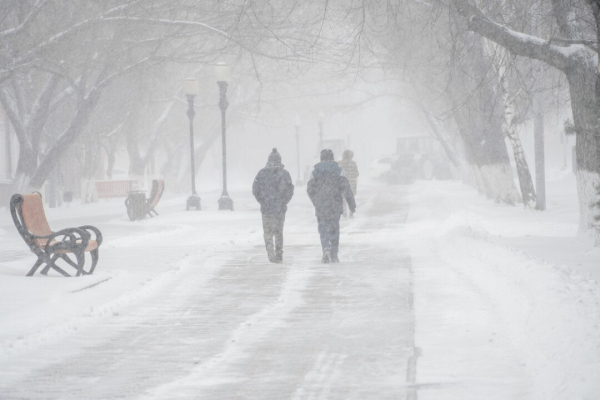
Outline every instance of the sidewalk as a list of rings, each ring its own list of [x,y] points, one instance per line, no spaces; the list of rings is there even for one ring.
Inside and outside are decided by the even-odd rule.
[[[404,225],[408,208],[405,188],[380,186],[360,193],[356,218],[341,220],[340,264],[323,264],[313,207],[301,187],[287,210],[283,264],[268,263],[264,249],[260,213],[249,192],[233,194],[237,211],[216,211],[216,202],[200,211],[184,211],[185,198],[165,198],[159,205],[159,217],[132,222],[128,220],[120,200],[66,210],[49,210],[51,223],[80,225],[82,219],[99,227],[105,235],[97,274],[76,278],[24,276],[23,267],[34,261],[19,257],[1,262],[0,281],[0,397],[36,399],[167,399],[282,398],[375,399],[400,398],[414,386],[414,318],[412,303],[412,282],[410,260],[402,243],[406,236]],[[19,248],[21,239],[7,228],[2,246]]]

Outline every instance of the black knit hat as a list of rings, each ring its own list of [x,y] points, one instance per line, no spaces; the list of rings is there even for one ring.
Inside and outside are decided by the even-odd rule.
[[[273,148],[272,152],[269,154],[268,161],[270,163],[281,164],[281,156],[278,152],[276,148]]]
[[[323,161],[334,161],[334,154],[332,150],[328,149],[322,149],[320,153],[320,160]]]

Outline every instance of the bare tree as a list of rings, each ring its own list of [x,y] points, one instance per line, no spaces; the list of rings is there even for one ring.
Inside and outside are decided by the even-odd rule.
[[[451,0],[457,11],[466,18],[470,29],[479,34],[503,46],[516,55],[539,60],[563,72],[566,76],[569,85],[573,120],[572,131],[577,134],[576,153],[578,169],[577,176],[580,213],[580,230],[585,230],[591,227],[594,222],[591,206],[596,196],[596,187],[599,181],[600,159],[598,152],[598,98],[597,94],[598,76],[595,49],[590,49],[589,45],[598,43],[589,39],[590,32],[585,26],[581,11],[583,3],[567,0],[551,0],[551,11],[561,36],[556,39],[551,38],[545,39],[529,34],[511,29],[508,25],[492,21],[475,5],[466,0]],[[589,0],[587,4],[591,9],[594,20],[593,26],[597,37],[600,26],[598,2]]]

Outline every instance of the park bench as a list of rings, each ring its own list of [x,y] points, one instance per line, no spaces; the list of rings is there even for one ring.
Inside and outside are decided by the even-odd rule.
[[[64,276],[71,276],[58,265],[58,261],[76,269],[76,276],[92,274],[96,266],[99,257],[98,250],[102,242],[101,232],[97,228],[88,225],[75,228],[69,228],[54,232],[50,228],[45,215],[41,194],[37,192],[25,195],[14,194],[10,201],[11,214],[17,230],[31,250],[38,258],[26,276],[32,276],[42,264],[46,264],[40,273],[46,275],[51,268]],[[84,269],[86,251],[90,253],[91,259],[91,265],[88,271]],[[90,232],[94,233],[94,240]]]
[[[164,182],[161,178],[160,180],[152,180],[152,186],[150,195],[146,202],[146,213],[151,217],[153,217],[152,213],[153,211],[155,215],[159,215],[154,209],[160,200],[164,191]]]
[[[155,209],[156,206],[160,200],[164,191],[164,181],[162,180],[156,179],[152,181],[152,186],[150,196],[146,198],[143,191],[130,191],[125,203],[130,220],[142,220],[147,214],[151,217],[158,214]]]
[[[136,180],[106,180],[104,181],[96,181],[95,184],[97,193],[99,198],[127,197],[129,191],[133,190],[134,185],[136,184]]]

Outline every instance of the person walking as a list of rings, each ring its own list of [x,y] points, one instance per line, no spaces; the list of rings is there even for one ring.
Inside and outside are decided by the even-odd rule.
[[[331,149],[323,149],[320,154],[320,162],[315,165],[310,179],[307,185],[307,193],[315,208],[318,224],[318,228],[323,254],[322,263],[338,263],[339,236],[340,228],[339,223],[343,208],[342,203],[345,198],[351,212],[354,213],[356,208],[355,200],[348,179],[342,175],[342,169],[334,160],[334,155]]]
[[[268,258],[270,262],[279,263],[283,263],[283,230],[287,205],[293,196],[294,188],[291,177],[289,173],[281,162],[281,156],[275,147],[268,157],[268,161],[265,167],[259,171],[254,180],[252,188],[253,195],[261,206],[260,210],[262,214],[263,234]]]
[[[356,196],[357,188],[357,180],[359,173],[356,162],[353,160],[354,152],[350,150],[345,150],[342,156],[342,160],[337,163],[342,168],[344,175],[348,180],[352,191],[354,196]],[[347,212],[347,203],[348,202],[344,201],[343,208],[343,215],[346,216]],[[354,213],[350,212],[349,216],[352,217]]]

